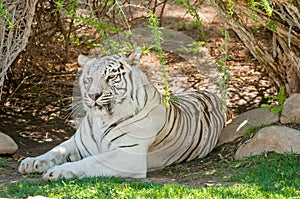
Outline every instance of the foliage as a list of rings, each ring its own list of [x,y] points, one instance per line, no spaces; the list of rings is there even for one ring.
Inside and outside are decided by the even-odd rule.
[[[262,104],[261,107],[264,108],[268,108],[274,113],[276,113],[281,114],[283,107],[283,105],[286,99],[285,93],[285,89],[283,86],[283,89],[282,87],[277,95],[273,95],[267,96],[264,98],[276,100],[278,103],[278,105],[276,106],[272,104]]]
[[[96,16],[95,16],[94,12],[90,12],[87,14],[83,14],[77,11],[79,5],[77,0],[71,0],[67,2],[68,1],[62,0],[60,0],[55,2],[55,7],[52,12],[55,14],[61,13],[62,15],[68,19],[69,19],[70,23],[81,23],[88,26],[88,27],[92,27],[96,29],[98,34],[102,33],[100,34],[106,33],[106,31],[108,31],[112,33],[114,33],[118,31],[118,29],[112,25],[103,21]]]
[[[224,100],[228,92],[226,90],[230,83],[231,74],[229,73],[230,69],[228,65],[226,65],[226,62],[230,60],[230,58],[228,54],[228,50],[227,47],[230,42],[230,38],[228,30],[226,29],[227,28],[223,29],[222,33],[224,36],[225,40],[224,44],[218,49],[221,51],[223,50],[224,52],[221,58],[216,61],[216,62],[218,65],[217,71],[222,74],[219,85],[220,85],[219,92],[221,95]]]
[[[266,23],[265,28],[267,28],[267,29],[272,31],[275,32],[277,31],[277,22],[273,21],[274,20],[270,20]]]
[[[171,184],[167,184],[163,185],[155,183],[148,183],[112,177],[108,178],[103,177],[93,178],[62,180],[50,182],[22,182],[11,184],[0,192],[0,197],[17,198],[25,198],[29,196],[34,196],[41,195],[56,198],[254,198],[296,198],[300,197],[300,193],[299,189],[300,183],[300,156],[295,154],[285,154],[267,153],[262,155],[229,162],[212,163],[220,165],[212,171],[206,171],[207,175],[211,175],[217,173],[223,176],[225,182],[232,182],[232,185],[207,187],[193,187]],[[228,178],[225,173],[221,173],[222,168],[232,172],[233,176]]]
[[[261,2],[262,6],[266,13],[269,17],[272,16],[273,10],[272,6],[271,8],[271,3],[267,0],[261,0]]]
[[[82,27],[80,26],[85,26],[89,28],[95,29],[97,33],[97,39],[89,40],[85,44],[93,48],[98,47],[99,43],[103,43],[106,38],[108,33],[115,33],[119,31],[119,29],[108,22],[104,22],[100,17],[95,16],[95,12],[91,11],[87,13],[83,14],[82,12],[78,12],[79,4],[78,0],[72,0],[68,1],[64,0],[59,0],[55,2],[54,8],[52,12],[55,16],[59,14],[60,23],[64,23],[64,27],[61,27],[61,31],[63,36],[62,40],[65,42],[66,47],[66,55],[65,59],[68,59],[68,50],[69,52],[68,46],[70,42],[76,45],[80,45],[80,39],[78,38],[83,37],[85,39],[81,39],[86,41],[85,35],[81,35],[80,32],[78,34],[76,31],[77,26]]]
[[[14,28],[13,23],[10,18],[9,15],[9,14],[8,10],[4,8],[4,6],[2,2],[0,2],[0,20],[1,22],[3,20],[2,24],[7,26],[8,29],[12,29]]]
[[[250,126],[244,133],[244,137],[248,138],[249,139],[253,137],[259,130],[267,126],[264,124],[262,124],[258,126]]]
[[[2,158],[0,158],[0,168],[6,167],[5,166],[5,165]]]
[[[159,59],[163,74],[163,82],[164,84],[163,89],[165,92],[165,97],[164,102],[167,108],[170,108],[170,101],[169,103],[170,97],[170,93],[168,87],[168,73],[164,64],[164,59],[163,54],[164,52],[162,48],[162,34],[163,34],[160,27],[159,26],[159,20],[157,16],[155,14],[151,13],[149,15],[149,20],[148,25],[151,29],[152,37],[154,41],[155,52]]]
[[[267,15],[267,16],[271,17],[274,11],[269,1],[265,0],[261,0],[261,2],[258,2],[254,0],[250,0],[249,2],[250,8],[250,16],[251,18],[254,23],[254,27],[255,29],[258,28],[258,11],[261,7],[264,10]],[[270,30],[274,32],[276,32],[277,28],[276,27],[276,22],[271,20],[270,20],[266,23],[265,27]]]
[[[196,41],[193,42],[188,44],[187,47],[183,46],[177,49],[180,50],[187,52],[194,53],[198,53],[202,52],[205,44],[205,42],[199,41],[198,42]]]
[[[227,7],[226,7],[228,14],[232,16],[234,12],[233,11],[235,5],[233,1],[231,0],[227,0]]]
[[[252,15],[250,15],[254,22],[257,22],[257,19],[258,11],[260,8],[266,12],[267,16],[271,17],[273,13],[274,10],[273,9],[270,2],[267,0],[262,0],[259,2],[258,2],[254,0],[250,0],[249,2],[250,10],[250,14]]]
[[[136,44],[132,44],[129,42],[118,42],[105,36],[104,38],[103,36],[103,40],[101,44],[97,44],[97,50],[99,50],[101,55],[110,55],[120,53],[124,54],[132,50],[136,47]],[[129,38],[130,33],[128,30],[128,36]]]
[[[258,2],[255,1],[255,0],[251,0],[249,1],[250,7],[250,16],[252,20],[254,23],[254,28],[258,28],[257,22],[258,8]]]
[[[197,6],[200,6],[203,2],[202,0],[200,1],[196,0],[192,5],[190,0],[175,0],[174,2],[177,4],[182,6],[186,8],[188,13],[195,19],[195,25],[198,29],[199,28],[200,33],[199,34],[201,35],[202,39],[206,40],[206,35],[203,26],[202,21],[199,15],[197,10]],[[198,4],[198,5],[195,4],[199,3]]]

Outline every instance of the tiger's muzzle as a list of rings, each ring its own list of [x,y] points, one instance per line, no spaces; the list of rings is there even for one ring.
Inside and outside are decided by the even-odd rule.
[[[100,93],[88,94],[88,96],[93,102],[93,106],[96,106],[100,108],[100,109],[104,108],[111,107],[113,98],[113,94],[110,92],[102,92]]]

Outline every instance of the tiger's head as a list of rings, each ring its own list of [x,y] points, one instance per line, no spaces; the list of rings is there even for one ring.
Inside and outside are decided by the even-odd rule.
[[[78,56],[78,62],[82,69],[82,73],[79,79],[79,83],[85,111],[86,110],[92,110],[101,111],[112,115],[116,106],[127,103],[129,107],[132,103],[128,102],[134,90],[145,81],[144,76],[135,74],[139,65],[142,52],[140,48],[137,48],[128,55],[116,54],[117,55],[106,56],[99,58],[89,58],[83,55]]]

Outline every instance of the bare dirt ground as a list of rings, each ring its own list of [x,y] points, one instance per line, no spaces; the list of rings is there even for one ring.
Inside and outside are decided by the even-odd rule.
[[[17,167],[20,160],[25,157],[39,155],[43,153],[67,139],[74,133],[74,122],[70,116],[68,108],[71,102],[73,83],[77,75],[78,68],[76,59],[81,49],[70,49],[71,53],[70,61],[65,66],[66,72],[36,73],[27,69],[30,62],[24,63],[16,63],[8,77],[0,105],[0,131],[7,134],[13,138],[19,146],[19,150],[12,156],[1,157],[5,167],[0,169],[0,188],[8,184],[26,179],[35,181],[41,179],[22,176],[17,171]],[[265,103],[264,96],[275,93],[274,86],[261,66],[253,57],[235,34],[229,28],[231,40],[228,49],[230,59],[227,63],[231,70],[232,75],[228,92],[228,108],[236,115],[259,106],[261,103]],[[203,159],[176,165],[160,170],[149,173],[146,181],[154,181],[162,183],[177,183],[195,186],[202,185],[206,186],[217,185],[221,179],[212,172],[219,162],[226,160],[232,160],[235,149],[242,140],[237,140],[236,142],[219,147],[213,151],[210,155]],[[187,61],[171,53],[166,52],[165,57],[167,65],[170,71],[170,85],[175,91],[179,81],[183,87],[201,89],[203,79],[199,77],[197,69],[189,66]],[[200,12],[207,37],[205,46],[214,60],[219,60],[223,53],[219,48],[224,42],[224,37],[221,33],[224,24],[215,11],[210,6],[204,6]],[[175,8],[179,11],[175,15],[171,8],[166,14],[163,25],[180,31],[199,41],[199,31],[187,25],[188,21],[176,19],[176,15],[182,14],[179,8]],[[147,74],[153,74],[152,80],[159,86],[162,82],[161,77],[156,75],[162,70],[156,67],[150,67],[151,63],[158,61],[153,54],[143,55],[142,62]],[[50,60],[56,58],[46,54],[40,56],[40,65],[45,67],[54,65],[59,68],[62,63],[54,63]],[[27,65],[23,71],[15,73],[16,68],[23,64]],[[268,38],[268,34],[263,33],[259,36]],[[227,167],[228,177],[233,172]]]

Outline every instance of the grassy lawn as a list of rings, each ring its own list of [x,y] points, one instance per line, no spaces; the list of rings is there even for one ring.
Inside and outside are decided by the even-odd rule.
[[[236,168],[232,171],[233,175],[229,178],[224,178],[228,182],[234,182],[230,186],[206,187],[193,187],[178,185],[163,185],[155,183],[147,183],[127,180],[120,178],[92,178],[67,180],[63,180],[51,182],[37,183],[21,182],[10,185],[0,192],[0,197],[17,198],[40,195],[48,197],[65,198],[256,198],[300,198],[300,155],[290,154],[286,154],[266,153],[266,154],[241,160],[237,160],[232,162],[223,162],[219,169]],[[220,175],[226,175],[226,172],[220,172]]]

